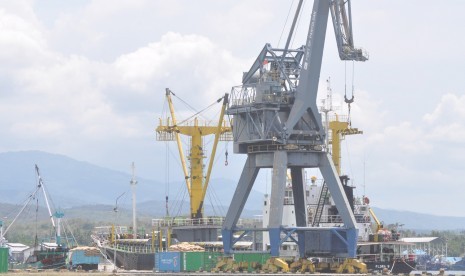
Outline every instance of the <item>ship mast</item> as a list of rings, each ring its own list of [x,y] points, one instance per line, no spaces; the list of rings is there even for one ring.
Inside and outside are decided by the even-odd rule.
[[[131,166],[132,168],[132,178],[130,182],[132,193],[132,203],[133,221],[133,228],[134,238],[137,238],[137,234],[136,215],[136,186],[137,182],[135,179],[135,166],[133,161]]]
[[[324,113],[325,115],[325,130],[326,128],[325,144],[326,149],[329,153],[329,126],[329,120],[328,113],[332,111],[333,111],[332,98],[332,91],[330,82],[330,78],[328,78],[326,82],[327,82],[327,92],[326,99],[322,99],[322,105],[320,109],[320,111]]]
[[[43,192],[45,201],[51,222],[54,229],[56,233],[55,237],[56,243],[59,247],[61,244],[61,218],[65,215],[61,212],[56,211],[53,215],[52,213],[48,199],[45,189],[45,186],[40,174],[38,167],[36,163],[35,167],[38,178],[39,184],[38,186],[41,187]],[[57,223],[55,223],[54,216],[57,220]]]

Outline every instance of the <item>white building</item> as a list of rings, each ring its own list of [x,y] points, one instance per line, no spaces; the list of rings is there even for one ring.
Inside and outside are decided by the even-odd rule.
[[[6,243],[6,244],[9,249],[10,255],[14,261],[19,262],[17,263],[22,263],[26,261],[30,255],[32,255],[34,251],[34,248],[20,243]]]

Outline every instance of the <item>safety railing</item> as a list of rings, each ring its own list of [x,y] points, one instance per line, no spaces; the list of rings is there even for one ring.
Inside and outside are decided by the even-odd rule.
[[[224,221],[224,217],[209,217],[205,218],[194,219],[188,218],[172,218],[156,219],[152,219],[152,226],[157,227],[168,227],[197,226],[220,226],[222,225]]]
[[[254,87],[233,86],[231,90],[229,104],[230,108],[233,107],[238,106],[249,105],[255,102],[256,95],[256,91],[255,87]]]

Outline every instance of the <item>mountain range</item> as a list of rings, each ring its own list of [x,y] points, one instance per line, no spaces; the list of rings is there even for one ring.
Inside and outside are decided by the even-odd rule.
[[[49,194],[54,207],[64,209],[88,205],[115,205],[118,197],[123,195],[118,201],[119,206],[131,208],[131,193],[130,188],[131,174],[105,168],[73,159],[63,155],[53,154],[39,151],[0,152],[0,202],[14,204],[19,204],[26,200],[36,189],[38,182],[38,177],[34,167],[37,163],[46,190]],[[166,212],[166,185],[159,180],[146,179],[137,177],[136,195],[138,209],[154,216],[163,216]],[[205,213],[218,212],[218,214],[210,213],[212,215],[224,215],[230,202],[235,190],[236,182],[226,179],[211,179],[205,201]],[[189,197],[185,183],[173,181],[169,185],[170,196],[168,205],[171,213],[178,215],[189,213]],[[263,193],[252,190],[244,210],[244,214],[261,213],[261,206],[256,203],[263,200]]]
[[[51,196],[49,200],[55,209],[59,208],[65,210],[67,217],[90,217],[94,220],[111,221],[114,216],[115,199],[121,195],[117,207],[130,218],[131,200],[130,184],[131,174],[117,171],[76,160],[66,156],[39,151],[0,152],[0,216],[11,218],[15,209],[40,195],[32,196],[38,185],[35,163],[39,166],[40,174],[47,192]],[[465,217],[453,217],[437,216],[406,211],[381,209],[372,206],[378,218],[386,224],[403,224],[404,229],[421,230],[452,230],[465,229]],[[167,211],[165,197],[165,184],[156,180],[137,178],[137,208],[139,217],[150,218],[163,217]],[[212,179],[207,194],[204,208],[207,215],[225,215],[235,190],[236,182],[228,179]],[[184,182],[170,182],[170,191],[174,191],[168,203],[170,215],[185,215],[189,213],[189,200]],[[252,190],[242,215],[244,217],[251,217],[262,214],[263,193]]]

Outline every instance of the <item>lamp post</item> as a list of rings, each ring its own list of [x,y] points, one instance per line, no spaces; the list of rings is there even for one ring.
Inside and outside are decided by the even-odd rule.
[[[116,249],[117,245],[116,238],[116,225],[117,221],[118,203],[119,198],[120,198],[127,192],[124,192],[116,198],[116,201],[114,209],[113,209],[115,213],[115,220],[114,225],[115,223],[114,244],[114,271],[112,272],[116,273],[117,269],[116,262]]]

